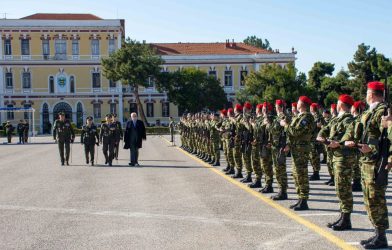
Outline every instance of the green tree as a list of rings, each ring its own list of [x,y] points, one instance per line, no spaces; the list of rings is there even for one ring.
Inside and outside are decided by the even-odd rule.
[[[264,39],[264,42],[262,38],[261,38],[259,38],[253,35],[254,36],[249,36],[243,41],[245,44],[260,48],[268,50],[272,50],[271,45],[270,47],[270,42],[266,39]]]
[[[190,112],[198,112],[207,109],[213,111],[223,108],[227,102],[227,98],[225,92],[220,84],[219,80],[207,75],[206,72],[193,68],[189,68],[172,72],[163,72],[157,80],[158,90],[167,92],[169,100],[180,107],[189,111]]]
[[[254,104],[263,102],[264,101],[272,102],[277,99],[284,99],[288,102],[296,101],[300,95],[311,92],[311,90],[306,87],[306,78],[305,74],[301,73],[298,74],[294,64],[290,63],[284,67],[274,64],[263,65],[259,71],[250,73],[245,80],[245,88],[237,93],[237,99],[241,102],[250,101]]]
[[[148,83],[149,78],[155,79],[160,74],[161,66],[164,62],[161,58],[151,46],[147,44],[138,42],[138,41],[128,38],[122,43],[122,47],[107,58],[102,59],[103,72],[106,78],[116,81],[120,81],[125,85],[130,85],[133,89],[133,93],[135,96],[139,114],[144,123],[147,123],[142,103],[141,103],[139,95],[139,86],[146,87]]]

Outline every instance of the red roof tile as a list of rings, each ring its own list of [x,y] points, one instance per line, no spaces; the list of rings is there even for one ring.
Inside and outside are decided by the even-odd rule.
[[[153,43],[152,46],[157,49],[157,53],[161,55],[239,55],[262,54],[272,54],[273,52],[268,50],[262,49],[255,47],[242,43],[234,43],[234,46],[229,46],[233,43],[225,44],[227,43]]]
[[[21,19],[25,19],[44,20],[102,20],[102,18],[96,16],[91,14],[82,14],[62,13],[37,13],[32,15],[21,18]]]

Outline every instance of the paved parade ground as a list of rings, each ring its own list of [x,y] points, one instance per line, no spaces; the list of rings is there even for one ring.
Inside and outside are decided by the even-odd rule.
[[[364,210],[362,192],[354,192],[354,212],[352,216],[353,230],[342,232],[335,232],[324,226],[338,217],[338,202],[333,188],[324,184],[328,177],[326,166],[322,164],[321,181],[311,182],[310,211],[295,212],[286,208],[297,199],[291,174],[291,160],[288,158],[289,172],[289,200],[275,203],[266,195],[262,195],[223,175],[220,168],[209,167],[196,158],[169,144],[165,138],[158,136],[148,136],[140,155],[141,168],[129,167],[129,151],[121,150],[118,162],[114,161],[112,167],[103,165],[103,154],[99,152],[98,166],[85,166],[83,148],[78,142],[73,145],[71,166],[61,167],[56,146],[49,137],[32,138],[32,144],[22,145],[0,145],[0,249],[331,249],[359,247],[358,241],[372,236],[371,225]],[[387,231],[388,240],[392,240],[391,231]],[[387,200],[391,198],[390,188],[387,192]],[[388,211],[392,212],[390,201]]]

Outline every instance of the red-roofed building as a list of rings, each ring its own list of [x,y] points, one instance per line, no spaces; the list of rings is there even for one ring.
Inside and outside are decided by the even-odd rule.
[[[87,116],[91,114],[98,123],[105,113],[117,113],[120,121],[125,121],[131,112],[136,111],[136,105],[133,90],[119,82],[113,82],[102,75],[101,59],[121,47],[121,42],[125,35],[125,23],[123,19],[103,19],[92,14],[54,13],[38,13],[18,19],[0,19],[0,107],[32,107],[41,114],[35,118],[36,132],[48,132],[47,125],[55,120],[59,111],[65,111],[67,118],[80,127]],[[165,62],[162,66],[162,71],[174,71],[186,68],[197,68],[218,79],[227,95],[228,107],[235,101],[235,93],[244,86],[245,78],[250,72],[259,70],[262,65],[275,63],[283,66],[295,60],[295,52],[283,53],[258,48],[242,43],[226,40],[226,42],[208,43],[150,43]],[[169,102],[166,93],[159,93],[155,87],[152,80],[147,88],[140,88],[139,93],[149,123],[154,124],[158,119],[162,125],[168,122],[169,116],[176,117],[182,114],[182,109]],[[0,122],[8,119],[16,121],[23,118],[23,113],[10,116],[0,113]]]

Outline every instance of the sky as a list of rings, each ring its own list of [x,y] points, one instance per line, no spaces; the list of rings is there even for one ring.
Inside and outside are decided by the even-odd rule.
[[[318,0],[207,0],[100,0],[0,0],[0,17],[3,18],[5,12],[8,19],[15,19],[36,13],[91,13],[106,19],[125,19],[126,35],[140,41],[145,40],[149,42],[223,42],[227,39],[233,39],[238,42],[250,35],[255,35],[269,40],[273,49],[278,49],[282,52],[290,52],[293,46],[298,53],[296,64],[299,71],[307,73],[316,61],[330,62],[335,64],[335,73],[342,68],[347,69],[347,63],[352,60],[358,45],[364,43],[376,48],[378,52],[392,59],[392,0],[330,0],[326,1]]]

